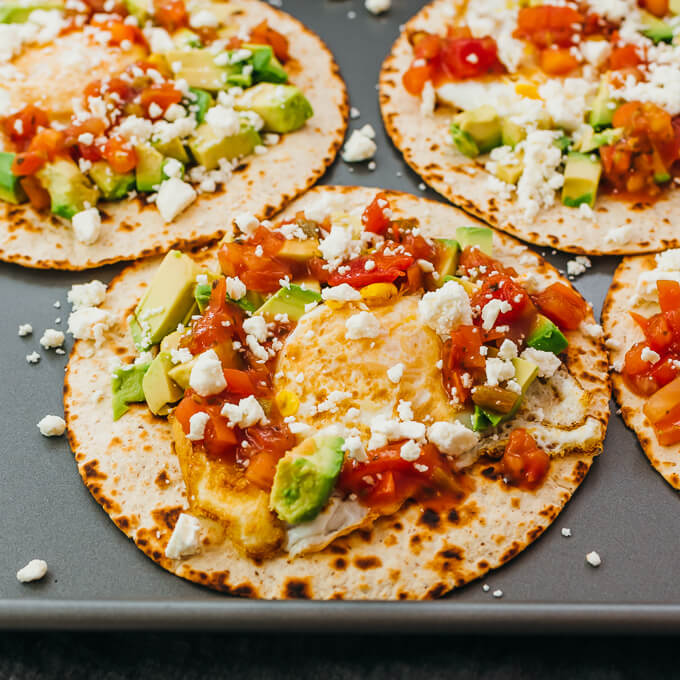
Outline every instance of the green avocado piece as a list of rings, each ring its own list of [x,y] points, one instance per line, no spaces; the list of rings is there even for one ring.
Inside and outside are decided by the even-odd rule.
[[[149,0],[124,0],[124,4],[127,12],[138,20],[140,26],[144,25],[149,17],[150,11],[150,5]]]
[[[559,354],[567,348],[568,342],[565,336],[553,322],[542,314],[537,314],[536,318],[526,340],[527,346],[538,350]]]
[[[284,83],[288,82],[288,76],[285,70],[273,53],[272,47],[268,45],[246,44],[241,45],[241,49],[249,49],[252,53],[252,57],[247,61],[253,68],[254,81],[259,82]]]
[[[136,402],[143,402],[145,399],[142,383],[145,375],[152,362],[144,362],[146,363],[132,364],[118,367],[113,373],[112,380],[112,391],[113,417],[114,421],[119,419],[128,409],[128,404]]]
[[[441,254],[441,258],[438,264],[437,269],[440,285],[444,285],[443,277],[449,276],[454,277],[457,271],[461,247],[455,239],[447,239],[439,238],[435,240],[439,246]]]
[[[175,32],[172,36],[172,40],[179,49],[199,49],[203,47],[202,41],[199,35],[190,29],[182,28]]]
[[[567,135],[562,135],[554,141],[554,145],[558,147],[562,153],[568,152],[572,145],[572,141]]]
[[[270,507],[281,520],[289,524],[297,524],[312,520],[322,511],[332,492],[344,461],[344,441],[342,437],[322,434],[307,439],[286,454],[278,462],[270,497]]]
[[[589,127],[588,132],[583,135],[576,150],[584,153],[588,153],[596,150],[602,146],[613,144],[623,137],[623,128],[608,128],[596,133],[592,127]]]
[[[513,148],[526,138],[526,130],[521,126],[513,122],[506,118],[501,118],[501,138],[502,144]]]
[[[163,174],[162,170],[164,159],[163,154],[149,144],[140,144],[135,147],[137,158],[137,165],[135,169],[136,189],[141,192],[150,193],[158,190],[159,186],[163,180]]]
[[[197,357],[194,357],[189,361],[172,366],[168,371],[168,377],[182,389],[185,390],[189,388],[189,383],[191,372],[196,361]]]
[[[256,312],[257,314],[272,318],[278,314],[287,314],[290,320],[298,321],[305,313],[305,306],[312,303],[317,303],[321,301],[321,295],[311,290],[304,289],[294,284],[290,284],[289,288],[282,288],[265,302]]]
[[[296,86],[270,83],[260,83],[242,93],[236,100],[234,108],[238,110],[248,110],[253,111],[261,117],[266,131],[277,133],[287,133],[301,128],[314,113],[310,103],[303,94]]]
[[[61,158],[45,165],[36,175],[51,197],[51,211],[55,214],[64,218],[69,219],[86,208],[95,206],[99,197],[99,190],[91,184],[90,180],[83,174],[75,163],[69,158]]]
[[[470,158],[474,158],[480,154],[480,150],[476,143],[470,134],[464,131],[455,123],[451,123],[450,128],[449,128],[452,141],[460,153]]]
[[[118,200],[124,198],[133,188],[135,184],[135,177],[134,173],[129,173],[121,174],[114,171],[107,161],[96,161],[92,166],[88,172],[89,175],[101,192],[103,199],[108,200]]]
[[[204,123],[205,118],[206,111],[213,105],[214,100],[211,94],[205,90],[197,88],[190,88],[190,92],[194,95],[190,104],[190,110],[193,110],[198,124]]]
[[[642,26],[641,33],[655,43],[664,42],[672,43],[674,38],[673,27],[663,20],[644,10],[640,10]]]
[[[502,144],[502,137],[501,120],[493,106],[485,105],[477,108],[462,112],[453,117],[453,123],[457,125],[462,131],[467,133],[474,141],[480,153],[485,153]]]
[[[170,405],[180,400],[184,394],[184,390],[172,381],[167,372],[173,367],[170,352],[160,352],[150,364],[142,380],[142,387],[145,400],[152,413],[156,415],[167,415]]]
[[[612,125],[613,118],[618,102],[610,97],[608,84],[606,80],[602,80],[588,116],[588,122],[596,131]]]
[[[223,90],[229,84],[228,80],[231,75],[240,74],[242,66],[238,64],[227,64],[223,67],[215,62],[216,56],[207,49],[190,49],[188,50],[172,50],[164,54],[167,61],[173,68],[175,79],[184,79],[190,87],[211,91]]]
[[[20,178],[12,173],[11,168],[16,155],[15,153],[7,152],[0,152],[0,200],[14,204],[18,204],[28,200],[20,184]]]
[[[564,205],[575,207],[585,203],[592,207],[595,203],[602,167],[599,157],[595,154],[585,154],[578,152],[570,152],[567,157],[564,173],[564,181],[561,200]]]
[[[246,156],[252,153],[256,146],[261,145],[261,138],[257,131],[246,120],[241,120],[240,130],[237,134],[225,137],[220,135],[216,130],[207,123],[201,124],[189,140],[188,145],[197,163],[209,170],[216,168],[223,157],[230,160]]]
[[[515,162],[508,162],[506,163],[496,162],[495,175],[502,181],[509,184],[517,184],[523,172],[524,168],[522,158],[517,154],[515,154],[514,159]]]
[[[190,158],[183,144],[179,138],[174,138],[168,142],[162,142],[158,141],[152,142],[152,147],[164,156],[175,159],[185,164],[190,163]]]
[[[277,257],[294,261],[295,262],[306,262],[312,258],[320,255],[318,239],[314,238],[304,240],[292,239],[287,239],[277,254]]]
[[[190,257],[172,249],[165,257],[159,266],[146,293],[136,308],[130,323],[131,330],[135,343],[140,351],[147,350],[153,345],[158,343],[184,320],[195,304],[194,293],[198,268]]]
[[[456,237],[461,249],[470,246],[477,246],[485,255],[493,256],[493,232],[490,228],[484,227],[478,227],[464,226],[456,228]]]
[[[25,23],[28,19],[31,13],[36,10],[59,10],[64,8],[64,2],[59,0],[22,0],[19,2],[4,2],[0,8],[0,23]]]

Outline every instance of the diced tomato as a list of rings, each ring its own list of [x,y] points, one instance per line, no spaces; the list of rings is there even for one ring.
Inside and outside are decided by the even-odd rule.
[[[146,45],[146,41],[142,32],[138,27],[125,23],[119,19],[111,18],[99,18],[96,14],[91,23],[92,26],[110,34],[109,45],[114,45],[118,46],[127,41],[131,44],[139,44]]]
[[[668,349],[673,341],[673,333],[664,315],[658,313],[649,319],[644,332],[649,344],[653,350],[663,353]]]
[[[609,68],[612,70],[621,70],[629,68],[635,68],[644,61],[639,52],[639,48],[633,44],[628,44],[613,48],[609,58]]]
[[[565,6],[542,5],[533,7],[524,7],[519,10],[517,28],[513,34],[517,38],[528,40],[540,48],[546,48],[556,45],[567,48],[573,44],[572,38],[575,33],[579,32],[584,21],[584,15],[571,7]]]
[[[180,104],[183,94],[170,83],[161,83],[163,84],[153,85],[141,93],[141,104],[147,116],[152,119],[159,119],[171,104]],[[150,109],[153,103],[161,110],[152,116]]]
[[[412,294],[424,288],[424,276],[421,267],[417,264],[413,264],[406,270],[406,281],[402,283],[400,290],[406,294]]]
[[[49,124],[49,118],[45,112],[37,107],[29,104],[19,111],[3,119],[3,126],[5,132],[12,142],[19,144],[28,142],[35,135],[38,127],[47,127]]]
[[[546,478],[550,465],[550,456],[540,449],[528,431],[522,428],[517,428],[511,432],[501,462],[504,476],[509,483],[522,487],[535,488]]]
[[[498,57],[497,45],[494,39],[489,37],[481,38],[464,38],[446,39],[441,54],[442,68],[445,74],[457,79],[477,78],[483,75],[494,72],[500,73],[505,70]]]
[[[185,434],[190,433],[190,420],[193,415],[199,412],[207,412],[204,404],[200,402],[193,394],[189,393],[179,402],[173,413],[173,414],[180,424]]]
[[[669,280],[657,280],[657,289],[659,302],[662,312],[666,313],[675,310],[680,309],[680,282]]]
[[[267,491],[271,489],[278,461],[290,450],[295,447],[297,442],[296,438],[289,430],[286,425],[277,427],[269,426],[255,426],[247,429],[246,436],[249,446],[241,450],[249,459],[245,475],[248,480]]]
[[[250,30],[250,42],[257,44],[267,44],[271,46],[275,56],[279,61],[283,63],[287,62],[290,57],[289,52],[289,45],[288,40],[285,36],[269,26],[266,19]]]
[[[153,0],[155,19],[161,26],[171,33],[182,27],[188,25],[188,16],[184,0]]]
[[[660,387],[662,387],[674,380],[680,373],[680,357],[677,355],[667,355],[653,366],[650,372],[650,378]]]
[[[28,197],[31,205],[38,212],[46,210],[51,206],[51,200],[49,194],[36,177],[32,176],[27,176],[20,179],[20,184]]]
[[[213,288],[209,302],[201,317],[196,320],[192,328],[189,350],[195,355],[222,343],[230,342],[241,327],[242,319],[236,307],[228,303],[226,299],[226,280],[221,278]]]
[[[343,266],[350,269],[341,274],[337,270],[328,277],[328,283],[333,286],[346,283],[358,289],[373,283],[384,282],[393,282],[402,277],[416,259],[411,254],[402,254],[386,255],[380,250],[349,261]],[[370,260],[376,264],[370,271],[366,271],[365,264]]]
[[[415,96],[419,96],[422,92],[426,83],[433,79],[434,71],[434,67],[427,63],[420,63],[423,60],[415,60],[419,63],[411,65],[404,73],[402,77],[402,82],[406,91]]]
[[[266,450],[261,450],[250,458],[245,474],[246,479],[258,487],[268,492],[272,487],[277,465],[281,457],[277,453]]]
[[[638,5],[655,16],[660,18],[665,16],[669,11],[669,0],[638,0]]]
[[[497,273],[493,273],[484,280],[482,286],[471,299],[471,305],[482,309],[492,300],[499,300],[508,304],[510,309],[499,313],[493,327],[509,324],[521,317],[530,303],[529,297],[523,287],[517,284],[508,275]]]
[[[29,144],[28,151],[44,155],[50,161],[54,160],[56,156],[63,152],[65,148],[65,137],[63,132],[49,128],[41,129],[34,137]]]
[[[66,145],[71,146],[79,143],[79,136],[86,134],[90,134],[95,139],[103,135],[107,128],[107,123],[102,119],[95,117],[91,117],[80,121],[72,123],[64,131]]]
[[[123,174],[129,172],[135,168],[137,164],[137,155],[135,149],[126,141],[119,137],[115,136],[108,139],[102,149],[102,154],[115,172]]]
[[[490,256],[485,254],[482,250],[476,247],[467,246],[461,253],[459,261],[459,266],[464,270],[466,274],[473,274],[472,270],[476,270],[477,272],[487,276],[492,272],[496,272],[505,274],[509,276],[516,276],[517,272],[513,268],[505,267],[499,262]],[[480,269],[485,266],[484,270]]]
[[[210,414],[210,419],[206,425],[204,433],[204,445],[206,452],[210,455],[218,457],[231,456],[235,454],[235,450],[239,442],[234,430],[228,424],[228,419],[221,415],[221,405],[209,405],[204,408]]]
[[[225,368],[223,371],[227,385],[226,392],[242,397],[254,395],[256,391],[250,376],[248,372],[234,369]]]
[[[540,65],[542,70],[549,75],[565,75],[579,67],[579,61],[571,52],[569,48],[549,48],[541,51],[540,56]]]
[[[442,372],[444,386],[449,394],[463,404],[469,401],[474,377],[479,376],[483,372],[486,361],[480,350],[484,341],[483,332],[479,327],[470,325],[461,325],[451,333],[451,340],[445,344],[444,349]],[[469,376],[466,380],[462,379],[465,374]]]
[[[586,317],[588,309],[586,302],[574,289],[560,282],[555,282],[549,286],[542,292],[534,296],[534,302],[541,312],[555,323],[562,329],[571,330],[577,329]]]
[[[385,193],[381,191],[366,208],[362,214],[361,221],[365,231],[383,235],[387,230],[390,225],[390,206]]]
[[[438,250],[436,245],[430,242],[425,238],[419,234],[415,235],[410,231],[396,231],[397,222],[393,222],[393,232],[395,241],[401,244],[406,252],[418,260],[422,259],[434,263],[437,257]]]
[[[439,55],[443,45],[443,40],[439,35],[420,32],[413,36],[413,48],[414,54],[417,59],[433,59]],[[465,36],[448,36],[451,37],[471,37],[469,35]]]
[[[642,359],[642,352],[648,346],[646,342],[639,342],[632,346],[626,353],[623,371],[627,376],[633,376],[645,373],[650,369],[650,365],[649,361]]]
[[[12,173],[17,176],[28,176],[34,174],[43,167],[46,161],[46,157],[43,153],[27,152],[17,154],[12,164],[11,169]]]

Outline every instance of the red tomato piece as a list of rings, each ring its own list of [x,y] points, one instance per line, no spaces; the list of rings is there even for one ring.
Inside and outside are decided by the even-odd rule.
[[[110,137],[102,148],[102,154],[115,172],[123,174],[129,172],[135,168],[137,164],[137,157],[135,149],[126,141],[119,137]]]
[[[206,425],[204,433],[204,446],[207,453],[212,456],[221,457],[234,455],[239,441],[233,429],[228,424],[228,419],[221,415],[221,405],[209,405],[204,408],[210,414],[210,419]]]
[[[391,216],[390,205],[385,192],[380,192],[366,208],[362,214],[361,221],[365,231],[383,235],[389,227],[391,222],[390,218]]]
[[[556,282],[534,297],[534,302],[541,312],[555,323],[562,329],[571,330],[576,330],[586,317],[588,309],[586,302],[574,289],[560,282]]]
[[[35,135],[38,127],[47,127],[49,124],[49,119],[47,113],[33,105],[28,105],[19,111],[3,119],[3,127],[5,132],[11,141],[18,144],[27,142]]]
[[[639,55],[638,47],[633,44],[627,44],[613,48],[609,58],[609,66],[610,70],[621,70],[636,67],[645,60]]]
[[[46,161],[46,157],[43,153],[27,152],[17,154],[12,164],[11,169],[12,173],[17,176],[28,176],[34,174],[43,167]]]
[[[542,5],[538,6],[521,8],[518,15],[518,25],[513,35],[517,38],[524,39],[531,42],[540,48],[547,48],[556,45],[563,47],[569,47],[573,44],[572,38],[575,33],[579,32],[584,21],[584,15],[571,7],[563,6]]]
[[[542,70],[549,75],[565,75],[579,67],[579,61],[571,52],[569,48],[549,48],[541,51],[540,56],[540,65]]]
[[[456,79],[476,78],[492,72],[501,72],[505,70],[498,57],[496,41],[490,37],[483,38],[458,38],[446,40],[441,55],[443,69],[447,74]]]
[[[660,18],[665,16],[669,11],[669,0],[638,0],[638,5],[655,16]]]
[[[266,20],[251,29],[249,42],[257,44],[267,44],[271,46],[275,56],[280,62],[285,63],[290,58],[289,51],[289,45],[288,40],[285,36],[269,26]]]
[[[254,395],[256,391],[250,376],[247,372],[234,369],[223,369],[224,376],[227,384],[226,392],[244,397]]]
[[[517,284],[507,275],[493,272],[483,283],[480,289],[471,299],[472,306],[478,306],[481,310],[493,299],[499,300],[508,304],[510,309],[499,313],[493,327],[509,324],[521,317],[530,303],[529,297],[523,287]]]
[[[51,200],[49,194],[42,186],[37,178],[33,176],[22,177],[20,181],[21,186],[27,195],[31,206],[38,212],[46,210],[51,206]]]
[[[184,0],[153,0],[156,21],[169,32],[173,32],[180,28],[188,25],[188,16]]]
[[[381,250],[369,255],[365,255],[350,261],[345,264],[350,269],[341,274],[337,270],[328,276],[328,283],[333,286],[346,283],[355,288],[360,288],[377,282],[393,282],[400,277],[405,276],[406,272],[416,259],[411,254],[403,254],[385,255]],[[372,260],[375,264],[374,268],[369,271],[365,270],[365,265],[368,260]]]
[[[28,150],[46,156],[51,162],[59,154],[65,150],[65,137],[63,132],[49,128],[46,128],[41,130],[34,136],[29,145]]]
[[[433,79],[434,71],[433,66],[427,63],[419,63],[423,61],[419,59],[414,62],[408,70],[405,71],[402,77],[402,82],[406,91],[415,96],[419,96],[421,94],[426,82]]]
[[[182,99],[182,93],[174,88],[171,83],[161,83],[163,84],[153,85],[141,93],[140,102],[147,116],[152,119],[160,119],[170,105],[180,103]],[[155,115],[152,115],[151,108],[154,103],[158,107],[160,111],[154,111]]]
[[[517,428],[511,432],[501,462],[503,473],[507,481],[512,484],[529,488],[536,488],[546,478],[550,465],[550,457],[538,447],[532,436],[524,428]]]
[[[236,308],[226,301],[226,280],[221,278],[214,287],[207,307],[200,319],[196,320],[192,328],[191,337],[189,348],[192,354],[196,355],[221,343],[231,342],[234,335],[240,331],[242,321]]]
[[[193,415],[199,412],[207,412],[205,405],[199,402],[197,398],[192,394],[189,391],[184,398],[178,404],[173,413],[174,417],[178,420],[185,434],[188,434],[190,430],[190,420]]]

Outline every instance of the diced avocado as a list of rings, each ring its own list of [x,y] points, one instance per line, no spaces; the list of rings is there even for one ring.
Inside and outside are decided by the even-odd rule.
[[[505,163],[498,161],[495,168],[495,175],[502,181],[509,184],[515,184],[519,181],[524,169],[522,158],[515,156],[514,162],[509,162]]]
[[[133,316],[141,335],[140,339],[134,338],[139,350],[144,351],[162,340],[166,335],[175,330],[179,323],[183,321],[195,303],[194,290],[198,268],[191,258],[175,250],[171,250],[165,257],[159,266],[146,293],[138,305]]]
[[[181,340],[185,336],[185,332],[181,331],[173,331],[173,332],[165,336],[162,340],[160,344],[160,352],[169,352],[173,349],[179,349]]]
[[[184,79],[190,87],[213,91],[224,89],[228,83],[228,76],[239,73],[242,68],[238,65],[230,65],[220,66],[215,63],[215,55],[207,49],[194,49],[190,50],[172,50],[164,54],[168,63],[173,66],[175,79]],[[179,67],[175,70],[174,66]]]
[[[93,164],[88,173],[101,192],[102,196],[105,200],[118,200],[124,198],[133,188],[135,184],[135,177],[134,173],[129,173],[121,174],[114,171],[107,161],[98,161]]]
[[[313,114],[313,110],[309,102],[304,95],[296,86],[270,83],[260,83],[242,93],[236,100],[234,108],[238,110],[251,110],[258,114],[263,120],[265,130],[276,133],[287,133],[301,128]]]
[[[65,158],[61,158],[45,165],[36,175],[51,197],[51,212],[67,219],[71,218],[77,213],[89,207],[95,206],[99,197],[99,190],[91,184],[89,180],[72,160]]]
[[[293,284],[300,287],[304,290],[310,290],[315,292],[320,295],[321,291],[321,285],[319,281],[315,278],[311,276],[307,276],[303,277],[294,279]]]
[[[663,161],[658,151],[655,148],[652,155],[652,160],[654,175],[653,173],[654,183],[661,184],[671,181],[671,175]]]
[[[257,310],[264,304],[265,300],[261,294],[254,291],[247,291],[245,296],[237,300],[232,300],[227,296],[231,301],[245,311],[250,313],[254,313]]]
[[[186,28],[181,28],[172,35],[172,40],[179,49],[184,49],[188,48],[195,49],[203,48],[202,40],[198,34]]]
[[[289,239],[284,242],[284,244],[277,254],[277,257],[292,260],[296,262],[304,262],[316,256],[320,255],[319,246],[319,241],[316,239],[309,239],[303,240]]]
[[[602,80],[588,116],[588,122],[596,131],[612,125],[614,113],[617,107],[617,102],[610,97],[609,91],[609,87],[606,80]]]
[[[439,250],[441,254],[440,262],[438,263],[437,270],[441,281],[444,276],[454,276],[457,270],[460,253],[460,245],[455,239],[445,239],[441,238],[435,240],[439,246]]]
[[[142,386],[145,400],[152,413],[156,415],[167,415],[170,405],[180,400],[184,394],[184,390],[174,383],[167,373],[173,367],[170,352],[160,352],[152,361],[143,377]]]
[[[640,15],[642,26],[640,31],[643,35],[651,40],[656,44],[660,42],[666,42],[671,43],[673,40],[673,27],[669,24],[661,19],[646,11],[640,9]]]
[[[670,0],[669,5],[669,10],[671,14],[675,15],[679,15],[680,13],[680,0]]]
[[[190,88],[190,92],[194,95],[189,108],[194,112],[198,125],[204,122],[207,110],[213,105],[214,101],[210,93],[205,90],[197,88]]]
[[[149,144],[140,144],[135,147],[137,158],[137,165],[135,169],[136,186],[138,191],[143,192],[152,192],[157,191],[163,179],[162,169],[164,160],[163,154]]]
[[[256,82],[286,83],[288,80],[288,76],[284,68],[274,55],[272,47],[268,45],[246,44],[241,45],[241,49],[247,49],[252,52],[252,56],[249,61],[253,68],[253,74]]]
[[[526,342],[527,346],[538,350],[550,352],[558,354],[565,350],[568,345],[567,339],[557,326],[549,319],[541,314],[537,314],[535,321],[527,337]]]
[[[20,0],[17,2],[4,2],[0,7],[0,23],[23,23],[27,21],[31,13],[36,10],[56,10],[63,9],[64,5],[63,1],[57,0]]]
[[[113,416],[114,421],[120,418],[128,409],[128,404],[136,402],[143,402],[145,399],[142,385],[144,376],[152,362],[144,362],[146,363],[132,364],[118,367],[113,373],[112,382],[112,394]]]
[[[193,357],[190,361],[178,364],[172,367],[168,371],[168,377],[181,388],[185,390],[189,388],[189,383],[191,372],[196,361],[197,357]]]
[[[602,167],[599,157],[594,154],[585,154],[577,152],[570,152],[567,157],[564,173],[564,182],[562,190],[562,203],[573,208],[585,203],[592,207],[594,205],[601,174]]]
[[[480,153],[485,153],[502,144],[502,139],[501,120],[493,106],[485,105],[480,107],[463,112],[454,116],[453,123],[470,136],[474,141]]]
[[[595,134],[593,128],[589,128],[588,132],[584,134],[579,143],[577,150],[583,153],[587,153],[595,150],[605,145],[611,145],[623,137],[623,128],[607,128]]]
[[[194,134],[189,140],[189,147],[198,164],[204,166],[208,171],[217,167],[220,159],[225,158],[231,160],[249,155],[261,143],[261,139],[257,131],[244,120],[242,120],[240,132],[235,135],[224,137],[208,124],[204,123],[198,127]]]
[[[480,154],[480,150],[472,137],[469,133],[465,132],[455,123],[451,123],[450,128],[450,134],[454,145],[455,145],[459,152],[468,157],[474,158]]]
[[[156,141],[151,143],[153,147],[164,156],[175,159],[185,164],[189,163],[190,158],[183,144],[179,138],[174,138],[168,142],[164,142]]]
[[[16,154],[9,152],[0,152],[0,200],[14,204],[18,204],[25,201],[27,198],[20,184],[20,178],[12,173],[11,168]]]
[[[264,303],[256,312],[257,314],[272,318],[278,314],[287,314],[290,320],[298,321],[305,313],[305,306],[313,303],[317,303],[321,301],[321,295],[311,290],[306,290],[296,285],[292,284],[287,288],[282,288]]]
[[[484,253],[490,256],[493,256],[493,232],[490,228],[484,227],[463,226],[456,229],[456,239],[462,249],[469,246],[476,246]]]
[[[149,17],[150,11],[149,0],[124,0],[125,7],[128,13],[136,18],[141,26],[144,25]]]
[[[277,465],[270,497],[270,507],[281,520],[289,524],[296,524],[314,519],[325,506],[334,488],[344,461],[344,438],[337,436],[320,434],[314,437],[308,438],[281,458]]]
[[[501,138],[502,144],[513,148],[526,137],[526,132],[524,128],[516,123],[513,122],[507,118],[501,118]]]

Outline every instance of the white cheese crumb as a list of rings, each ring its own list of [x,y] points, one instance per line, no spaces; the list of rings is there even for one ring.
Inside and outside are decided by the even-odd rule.
[[[230,298],[234,300],[239,300],[245,296],[247,292],[247,289],[245,285],[238,277],[226,277],[226,291]]]
[[[170,350],[171,362],[175,364],[185,363],[191,360],[193,356],[188,348],[184,347],[185,348],[173,349]]]
[[[258,342],[265,342],[267,338],[267,326],[264,317],[260,316],[254,316],[244,320],[243,324],[243,328],[246,334],[254,336]]]
[[[35,364],[39,362],[41,357],[38,353],[34,351],[26,356],[26,361],[31,364]]]
[[[387,375],[389,379],[392,383],[397,384],[401,381],[405,368],[404,363],[397,363],[387,370]]]
[[[479,439],[479,435],[466,427],[458,421],[446,422],[442,421],[438,421],[429,426],[427,433],[427,437],[430,443],[437,447],[441,452],[449,456],[457,457],[464,453],[476,445]]]
[[[37,426],[41,434],[46,437],[60,436],[64,434],[66,428],[66,424],[64,419],[58,416],[52,415],[46,415],[38,422]]]
[[[260,225],[259,220],[251,213],[241,213],[235,216],[234,221],[236,225],[243,235],[247,238],[253,235],[255,231]]]
[[[210,418],[209,414],[205,412],[197,412],[191,416],[189,422],[190,430],[187,438],[192,441],[199,441],[204,439],[205,428]]]
[[[46,574],[48,569],[48,565],[44,560],[38,559],[32,559],[27,565],[22,568],[15,574],[18,581],[25,583],[41,580]]]
[[[572,536],[572,532],[570,528],[567,528],[565,527],[561,529],[561,535],[564,537],[570,537]]]
[[[41,346],[46,349],[50,349],[60,347],[64,344],[65,337],[63,332],[53,329],[46,329],[39,341]]]
[[[20,324],[18,330],[18,334],[20,337],[24,337],[33,333],[33,329],[31,324]]]
[[[518,357],[518,349],[516,344],[511,340],[505,339],[501,345],[498,352],[498,358],[505,360],[510,360]]]
[[[559,357],[551,352],[544,351],[533,348],[527,348],[521,353],[521,358],[538,365],[538,376],[542,378],[551,378],[559,368],[561,364]]]
[[[179,517],[166,547],[165,552],[166,557],[173,559],[183,559],[199,552],[200,546],[200,541],[201,525],[198,519],[183,512]]]
[[[380,324],[375,315],[369,312],[362,311],[349,317],[345,323],[346,329],[345,337],[351,340],[365,338],[376,338],[380,333]]]
[[[353,106],[350,109],[350,118],[354,120],[359,118],[361,114],[359,109]]]
[[[211,349],[199,355],[190,373],[189,386],[201,396],[208,396],[222,392],[227,386],[220,360],[215,351]]]
[[[176,177],[171,177],[161,183],[156,201],[157,206],[161,215],[166,222],[170,222],[178,215],[189,207],[196,198],[197,194],[191,184],[183,181]]]
[[[99,239],[101,228],[101,217],[99,211],[95,208],[89,208],[75,214],[72,218],[72,226],[76,240],[84,244],[89,245],[93,244]]]
[[[240,400],[238,405],[234,404],[226,403],[221,410],[221,414],[228,418],[230,427],[237,426],[243,429],[259,423],[264,424],[268,422],[262,407],[254,396],[251,395],[246,398]]]
[[[323,300],[331,300],[339,302],[347,302],[361,300],[361,294],[354,288],[348,284],[342,283],[341,285],[324,288],[321,295]]]
[[[368,460],[363,444],[360,437],[355,435],[352,435],[345,438],[343,448],[349,458],[362,462]]]
[[[486,384],[490,386],[495,386],[502,382],[510,380],[515,377],[515,365],[510,361],[505,361],[495,357],[493,358],[488,358],[485,365],[486,377]]]
[[[603,333],[603,329],[599,324],[582,322],[579,327],[582,333],[588,337],[595,339],[602,337]]]
[[[418,303],[418,309],[420,320],[435,331],[441,338],[446,338],[454,328],[462,324],[472,324],[472,312],[469,298],[464,288],[458,283],[454,281],[449,281],[435,291],[426,293]]]
[[[589,258],[585,256],[578,256],[571,260],[567,261],[567,274],[573,277],[578,276],[584,273],[587,269],[591,267],[591,262]]]
[[[365,0],[365,8],[370,12],[376,15],[388,11],[391,7],[391,0]]]
[[[491,330],[494,326],[500,313],[505,313],[512,310],[512,306],[506,300],[492,299],[482,309],[481,315],[483,323],[482,325],[484,330]]]
[[[650,363],[654,364],[660,360],[660,356],[657,352],[653,350],[648,347],[644,347],[642,351],[640,356],[642,360]]]
[[[98,280],[93,280],[88,283],[82,284],[76,284],[72,286],[67,295],[67,301],[72,304],[74,310],[86,307],[95,307],[99,305],[104,301],[107,288],[106,284]]]
[[[342,157],[345,162],[350,163],[365,161],[373,158],[377,150],[377,146],[371,137],[364,132],[366,126],[360,130],[354,130],[342,149]]]
[[[492,594],[494,598],[499,598],[503,597],[504,594],[502,590],[500,589],[495,589]]]
[[[417,443],[412,440],[409,440],[403,444],[400,449],[400,457],[404,460],[411,462],[415,461],[420,457],[421,453],[421,447]]]
[[[586,556],[586,560],[589,565],[593,567],[599,567],[602,561],[600,555],[595,551],[590,551]]]

